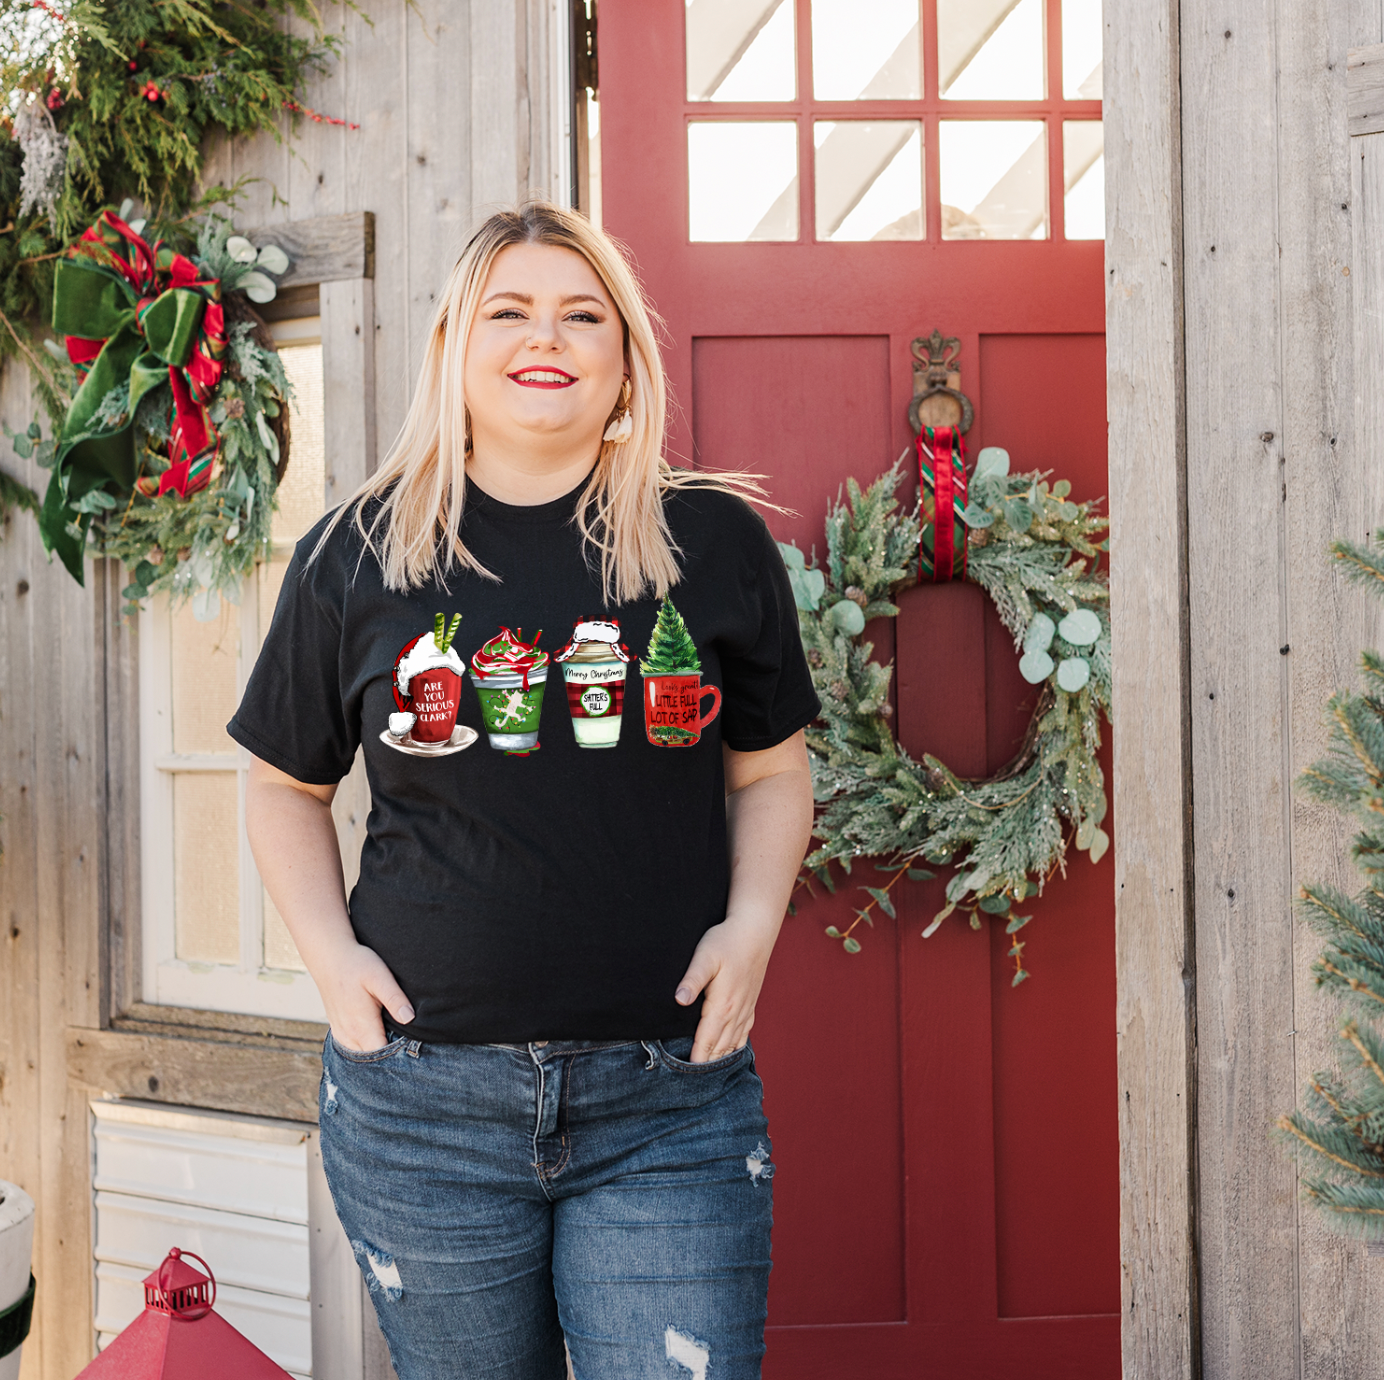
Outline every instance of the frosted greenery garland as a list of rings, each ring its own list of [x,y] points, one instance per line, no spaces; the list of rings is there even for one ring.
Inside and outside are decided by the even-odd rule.
[[[978,929],[984,914],[1006,919],[1017,985],[1027,977],[1019,932],[1031,917],[1014,913],[1013,905],[1036,895],[1064,865],[1071,842],[1097,862],[1109,846],[1103,774],[1096,757],[1110,701],[1109,585],[1097,566],[1109,520],[1096,516],[1094,503],[1072,503],[1069,484],[1037,472],[1010,475],[1006,452],[991,447],[979,454],[963,518],[970,528],[966,577],[986,590],[1015,641],[1026,680],[1044,685],[1024,747],[1006,772],[984,781],[964,781],[931,754],[916,762],[893,738],[888,697],[893,668],[871,660],[873,645],[862,638],[866,619],[897,616],[894,593],[917,580],[919,515],[900,511],[895,495],[901,477],[898,465],[864,490],[848,480],[848,501],[833,503],[826,518],[826,566],[809,566],[799,549],[781,544],[797,601],[804,644],[823,710],[807,734],[818,813],[813,833],[819,845],[805,863],[811,874],[833,891],[830,862],[848,871],[863,858],[892,875],[883,887],[865,886],[869,898],[847,930],[827,929],[852,954],[861,948],[853,932],[876,909],[896,915],[889,893],[900,879],[924,880],[934,875],[917,863],[951,866],[945,906],[923,932],[926,938],[958,910]]]

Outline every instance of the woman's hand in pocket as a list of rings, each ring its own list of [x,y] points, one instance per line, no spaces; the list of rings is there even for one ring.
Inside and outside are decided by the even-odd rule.
[[[710,1062],[732,1053],[747,1043],[774,936],[757,927],[728,920],[709,928],[700,940],[687,971],[678,988],[675,999],[682,1005],[690,1005],[699,993],[703,993],[703,1007],[690,1057],[692,1063]]]
[[[382,1009],[403,1025],[414,1019],[413,1008],[384,961],[371,949],[353,941],[314,963],[311,973],[323,999],[334,1042],[351,1051],[362,1052],[383,1048],[387,1042]]]

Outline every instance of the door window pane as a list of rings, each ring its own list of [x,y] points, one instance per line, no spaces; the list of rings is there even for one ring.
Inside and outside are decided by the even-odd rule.
[[[289,463],[276,494],[278,507],[272,522],[272,537],[275,542],[293,543],[306,533],[322,514],[325,477],[322,353],[320,342],[281,345],[279,354],[294,395],[290,405]]]
[[[1047,175],[1045,125],[1039,121],[965,121],[945,120],[940,122],[940,177],[944,239],[1043,239],[1047,233]]]
[[[916,121],[840,121],[814,124],[815,162],[816,239],[846,241],[922,239],[924,234],[921,128]]]
[[[1043,0],[938,0],[939,91],[943,97],[959,100],[1040,100],[1045,96],[1045,59]]]
[[[237,774],[233,771],[177,773],[173,782],[175,921],[175,957],[190,962],[237,964],[240,958],[239,901],[239,856],[237,806]]]
[[[1063,124],[1064,183],[1065,192],[1064,209],[1065,239],[1104,239],[1103,126],[1099,121],[1070,121]]]
[[[239,630],[238,610],[223,599],[217,617],[202,623],[195,619],[191,600],[183,603],[171,615],[170,667],[172,684],[172,746],[174,753],[234,753],[235,745],[224,728],[238,706],[236,677]],[[166,553],[165,559],[177,559],[172,553]]]
[[[793,0],[686,0],[686,28],[687,97],[692,101],[790,101],[796,97],[794,14]]]
[[[792,241],[798,238],[797,126],[790,122],[698,122],[688,125],[689,191],[689,238],[696,242]]]
[[[920,99],[922,95],[918,0],[811,0],[813,89],[817,100],[836,101],[862,99]]]
[[[1102,42],[1103,34],[1101,0],[1062,0],[1063,95],[1067,100],[1086,99],[1098,100],[1102,98]]]

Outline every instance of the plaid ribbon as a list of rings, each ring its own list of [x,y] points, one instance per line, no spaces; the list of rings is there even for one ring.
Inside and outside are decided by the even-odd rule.
[[[948,427],[926,427],[918,435],[916,444],[919,472],[922,523],[919,545],[919,580],[939,583],[965,578],[968,528],[959,515],[967,501],[967,482],[964,443],[959,429]]]

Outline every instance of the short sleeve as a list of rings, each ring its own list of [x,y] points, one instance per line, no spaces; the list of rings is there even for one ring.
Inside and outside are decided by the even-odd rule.
[[[757,572],[748,593],[748,634],[741,646],[721,646],[723,684],[722,741],[735,751],[760,751],[776,746],[813,721],[820,714],[820,702],[814,690],[801,639],[796,605],[781,554],[767,528],[760,522],[762,549]]]
[[[253,754],[305,784],[336,785],[350,769],[359,741],[359,725],[350,721],[344,704],[340,671],[342,631],[341,601],[331,597],[333,554],[332,543],[313,562],[307,560],[319,533],[316,529],[300,542],[285,574],[272,621],[234,717],[226,727],[231,737]]]

